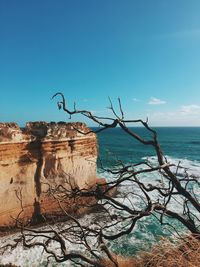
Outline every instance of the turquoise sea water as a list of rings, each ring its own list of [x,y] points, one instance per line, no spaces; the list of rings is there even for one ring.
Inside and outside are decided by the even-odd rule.
[[[180,160],[183,166],[187,168],[189,172],[197,176],[200,176],[200,127],[194,128],[178,127],[180,128],[170,127],[164,127],[160,128],[155,128],[158,134],[158,138],[162,148],[169,161],[177,164]],[[99,154],[104,166],[112,168],[116,163],[116,159],[123,161],[124,163],[128,163],[132,162],[136,163],[145,159],[148,157],[154,164],[156,161],[155,154],[151,147],[142,145],[126,134],[118,128],[116,129],[111,129],[98,134],[99,148]],[[162,226],[154,216],[150,216],[138,222],[131,233],[113,242],[109,242],[110,247],[114,252],[126,255],[133,255],[142,250],[148,250],[155,242],[159,241],[161,237],[165,237],[174,239],[175,235],[175,232],[173,228],[166,226]],[[46,259],[47,255],[44,253],[42,248],[38,247],[28,250],[24,250],[22,246],[19,246],[11,252],[13,253],[8,252],[0,257],[0,263],[7,263],[11,262],[19,266],[26,267],[32,266],[39,267],[46,266]],[[80,219],[82,225],[88,225],[92,226],[96,220],[103,220],[103,215],[94,213],[87,215]],[[179,223],[171,219],[167,219],[165,222],[170,223],[182,237],[188,231]],[[110,174],[100,169],[100,165],[99,163],[98,172],[99,176],[106,177],[108,181],[114,178]],[[147,134],[143,128],[131,128],[138,133],[147,137]],[[55,266],[72,267],[71,263],[65,262],[63,264],[56,264],[52,263],[48,266]],[[6,242],[10,242],[14,238],[11,236],[5,239],[0,240],[0,246]],[[129,186],[121,187],[122,193],[135,188]],[[171,207],[169,207],[178,211],[179,208],[178,203],[173,203]],[[156,178],[146,175],[145,179],[152,181]],[[77,248],[68,243],[69,250],[75,250]],[[60,223],[54,225],[55,229],[60,229]],[[116,200],[123,201],[118,195]],[[56,244],[51,245],[56,249]],[[200,189],[198,194],[200,197]]]
[[[181,162],[181,165],[187,168],[190,172],[196,176],[200,176],[200,127],[160,127],[154,128],[157,132],[159,141],[163,151],[171,163],[176,163]],[[117,160],[123,161],[125,163],[136,163],[148,158],[155,162],[156,160],[155,153],[151,146],[146,146],[141,144],[125,133],[119,128],[107,130],[98,134],[99,150],[100,158],[104,166],[109,168],[116,167]],[[158,241],[162,237],[174,238],[174,229],[165,226],[161,226],[158,220],[156,220],[154,216],[152,216],[142,220],[137,224],[132,233],[127,236],[122,237],[120,240],[115,241],[112,247],[116,252],[128,255],[132,255],[136,253],[140,250],[147,250],[153,243]],[[181,235],[188,231],[179,222],[167,218],[165,222],[170,222]],[[140,135],[146,138],[150,138],[148,132],[143,128],[136,127],[131,129]],[[100,164],[99,165],[99,174],[109,179],[109,174],[105,173],[101,173]],[[152,177],[148,179],[151,181]]]
[[[104,164],[112,166],[112,159],[116,158],[116,157],[125,162],[138,162],[144,157],[155,156],[153,149],[149,146],[145,146],[141,144],[125,133],[119,128],[114,129],[109,129],[98,134],[100,157],[104,163]],[[174,158],[185,159],[196,161],[200,161],[200,127],[158,127],[153,129],[157,131],[159,141],[164,152],[164,154]],[[144,137],[149,137],[148,132],[144,128],[136,127],[130,129]]]

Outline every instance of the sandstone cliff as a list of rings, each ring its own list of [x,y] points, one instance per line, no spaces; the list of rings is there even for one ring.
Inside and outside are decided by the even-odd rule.
[[[36,218],[42,214],[54,213],[56,208],[52,196],[47,196],[46,192],[50,185],[56,185],[60,184],[66,187],[73,186],[71,187],[88,188],[96,183],[96,169],[97,149],[96,136],[92,133],[85,135],[80,132],[89,132],[89,130],[84,123],[58,123],[32,122],[27,124],[22,131],[16,123],[0,123],[0,227],[14,225],[15,219],[19,215],[30,219]],[[78,132],[74,128],[79,130]]]

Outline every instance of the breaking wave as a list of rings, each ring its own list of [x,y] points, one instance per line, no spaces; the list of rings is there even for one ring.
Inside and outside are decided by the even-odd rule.
[[[163,237],[168,237],[172,236],[176,234],[174,230],[166,225],[162,226],[155,216],[150,216],[138,222],[135,227],[131,234],[124,236],[110,244],[110,248],[117,253],[120,253],[124,255],[132,255],[136,253],[141,250],[147,250],[151,245],[159,240]],[[11,251],[7,251],[2,255],[0,255],[0,263],[3,264],[12,263],[18,266],[25,267],[41,267],[48,263],[46,262],[47,255],[42,248],[38,247],[33,248],[29,249],[25,249],[20,245]],[[200,173],[200,162],[196,160],[191,160],[184,158],[175,158],[167,155],[167,160],[169,163],[178,164],[186,168],[188,173],[193,176],[198,177]],[[90,214],[84,216],[80,219],[82,224],[88,224],[92,225],[95,221],[98,214]],[[18,234],[13,234],[8,236],[0,238],[0,247],[3,247],[5,244],[10,243],[16,238],[17,238]],[[106,178],[109,182],[115,179],[113,175],[107,172],[104,172],[98,169],[98,176]],[[179,222],[175,221],[171,222],[178,232],[185,234],[186,230]],[[149,161],[153,165],[157,165],[157,160],[155,156],[151,156],[142,158],[142,160]],[[152,174],[145,174],[145,179],[152,181]],[[69,250],[75,250],[76,248],[69,243],[67,246]],[[72,266],[71,263],[59,263],[59,266]],[[125,186],[120,189],[122,193],[126,191],[127,187]],[[56,228],[61,226],[61,222],[52,226]],[[175,201],[172,208],[177,209],[177,204]],[[160,177],[154,175],[153,179],[160,179]],[[56,250],[56,244],[52,243],[52,247]],[[58,266],[57,264],[51,262],[51,266]],[[200,195],[200,191],[198,187],[198,192]],[[48,228],[47,226],[42,228],[44,229]],[[140,205],[139,201],[137,204]]]

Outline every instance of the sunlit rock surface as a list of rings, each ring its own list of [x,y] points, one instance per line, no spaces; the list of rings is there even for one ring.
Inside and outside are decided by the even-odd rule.
[[[58,207],[55,203],[55,199],[51,195],[46,193],[50,185],[54,187],[57,185],[61,185],[67,188],[88,188],[96,183],[96,170],[97,148],[96,136],[94,133],[84,134],[90,130],[82,123],[63,123],[29,122],[24,129],[20,129],[18,125],[14,123],[0,123],[0,227],[13,226],[18,216],[33,219],[38,217],[42,214],[54,213]]]

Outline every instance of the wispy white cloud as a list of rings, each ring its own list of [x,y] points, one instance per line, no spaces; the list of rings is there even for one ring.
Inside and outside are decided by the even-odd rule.
[[[163,126],[199,126],[200,124],[200,105],[194,104],[188,104],[190,105],[185,105],[181,106],[175,110],[161,112],[159,111],[156,112],[152,111],[148,111],[148,115],[149,121],[152,125]]]
[[[130,120],[135,119],[141,119],[146,120],[147,117],[148,119],[149,125],[154,126],[200,126],[200,103],[196,104],[190,103],[191,104],[176,106],[175,108],[169,107],[169,109],[163,109],[163,107],[158,105],[155,109],[154,107],[150,105],[146,105],[146,110],[143,109],[132,111],[129,110],[125,112],[126,118]]]
[[[139,102],[141,101],[137,98],[136,98],[131,99],[135,102]]]
[[[190,105],[185,105],[181,107],[180,112],[184,115],[200,115],[200,105],[192,104]]]
[[[148,103],[148,104],[153,105],[159,105],[167,103],[166,102],[166,101],[158,99],[159,98],[151,97]]]

